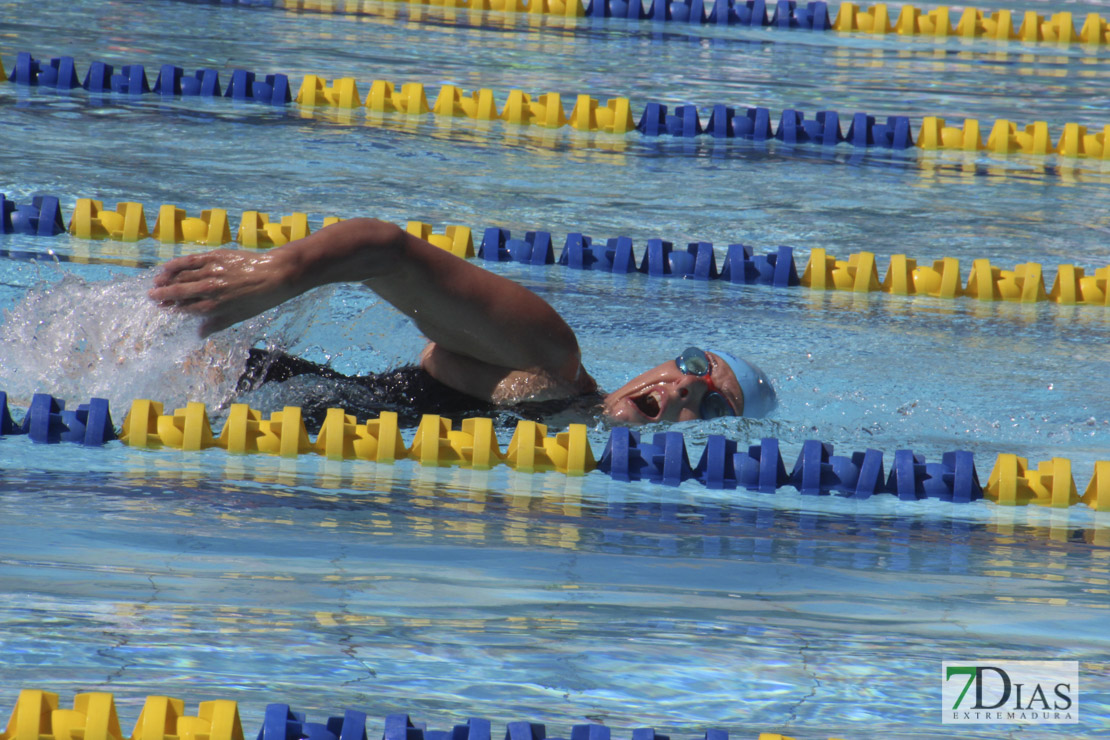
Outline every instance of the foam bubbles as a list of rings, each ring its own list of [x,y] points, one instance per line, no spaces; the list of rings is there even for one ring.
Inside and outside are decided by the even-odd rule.
[[[183,405],[187,401],[201,401],[214,410],[231,400],[249,348],[258,340],[267,321],[258,317],[205,340],[198,337],[199,319],[177,311],[163,309],[147,297],[153,273],[146,272],[140,275],[103,281],[89,281],[67,272],[59,281],[30,290],[18,304],[4,312],[0,330],[0,388],[7,391],[14,404],[25,406],[34,392],[48,392],[73,404],[95,397],[106,397],[116,409],[127,409],[133,399],[144,398],[162,401],[168,409]]]

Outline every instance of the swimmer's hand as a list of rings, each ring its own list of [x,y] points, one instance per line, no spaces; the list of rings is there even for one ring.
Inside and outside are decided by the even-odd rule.
[[[174,308],[204,317],[199,333],[205,337],[263,312],[303,292],[293,279],[288,259],[279,249],[263,254],[251,254],[236,250],[220,249],[215,251],[176,258],[165,264],[161,272],[154,279],[154,286],[148,296],[168,308]]]
[[[224,249],[176,258],[165,264],[161,273],[155,277],[149,296],[163,305],[204,317],[200,335],[206,336],[248,319],[318,286],[339,282],[351,282],[386,277],[416,260],[405,254],[404,245],[409,237],[398,226],[373,219],[351,219],[324,228],[306,237],[262,253]]]

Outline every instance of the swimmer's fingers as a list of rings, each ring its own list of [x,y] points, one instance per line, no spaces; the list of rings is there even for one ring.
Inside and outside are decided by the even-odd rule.
[[[183,256],[171,260],[164,265],[161,272],[156,275],[153,282],[156,287],[166,286],[174,283],[200,280],[224,269],[223,263],[227,261],[230,255],[229,250],[217,250],[217,251]]]
[[[216,308],[220,301],[226,285],[221,281],[209,279],[186,282],[178,282],[160,287],[155,287],[148,292],[149,297],[167,307],[178,307],[193,313],[206,313]]]
[[[185,273],[195,271],[206,263],[208,255],[197,254],[185,256],[176,258],[164,264],[160,273],[155,276],[153,281],[155,286],[159,287],[168,285],[178,279]]]

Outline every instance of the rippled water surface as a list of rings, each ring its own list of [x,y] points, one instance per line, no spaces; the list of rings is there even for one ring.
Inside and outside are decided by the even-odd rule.
[[[719,726],[742,738],[767,730],[802,738],[1005,737],[1003,729],[971,726],[957,733],[940,724],[939,661],[988,658],[1079,660],[1082,724],[1064,731],[1024,727],[1018,737],[1096,737],[1108,730],[1107,642],[1110,534],[1105,517],[1080,504],[1067,510],[805,497],[786,487],[776,495],[618,483],[597,472],[584,478],[256,456],[37,445],[19,436],[0,440],[1,713],[9,713],[20,688],[114,691],[128,733],[146,694],[238,699],[249,734],[269,701],[285,701],[319,721],[349,705],[379,716],[402,710],[440,730],[471,716],[546,722],[555,736],[584,721],[693,736]],[[751,244],[758,253],[792,245],[801,270],[816,247],[842,259],[851,253],[906,254],[924,264],[945,256],[1003,266],[1042,262],[1049,285],[1060,262],[1093,269],[1107,265],[1109,164],[1047,156],[911,151],[598,134],[309,108],[45,91],[0,83],[0,192],[21,204],[40,191],[58,195],[68,217],[78,197],[143,203],[152,227],[159,205],[227,209],[236,228],[240,212],[307,213],[314,229],[330,214],[524,230],[593,235],[669,240]],[[561,93],[568,112],[576,95],[680,104],[750,106],[855,113],[979,119],[985,135],[995,119],[1101,128],[1110,122],[1107,48],[589,20],[532,19],[367,1],[357,15],[301,13],[166,1],[0,3],[0,58],[10,74],[17,52],[74,56],[80,73],[94,60],[145,64],[152,81],[160,64],[288,74],[355,77],[364,96],[373,79],[490,89],[501,103],[512,89]],[[998,453],[1071,460],[1080,494],[1110,446],[1110,312],[1091,306],[1026,305],[663,280],[501,264],[491,268],[524,283],[555,305],[578,333],[589,370],[609,389],[693,343],[730,348],[753,357],[775,381],[782,404],[772,418],[678,425],[695,460],[710,433],[748,443],[779,437],[788,469],[807,438],[847,451],[912,449],[932,461],[948,450],[971,449],[984,484]],[[423,341],[395,312],[355,286],[330,287],[206,342],[188,321],[162,312],[143,297],[155,266],[193,247],[2,235],[0,239],[0,382],[19,417],[31,393],[45,389],[76,404],[96,394],[110,399],[118,423],[133,398],[205,402],[218,425],[249,346],[275,344],[348,372],[378,371],[414,359]],[[247,399],[269,412],[286,400],[276,391]],[[994,3],[985,7],[1054,13],[1062,7]],[[609,430],[595,427],[589,437],[599,455]],[[1078,20],[1101,5],[1067,4]]]

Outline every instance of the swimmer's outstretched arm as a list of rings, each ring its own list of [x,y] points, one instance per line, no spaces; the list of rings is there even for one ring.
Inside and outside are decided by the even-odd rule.
[[[442,382],[474,395],[496,397],[499,385],[541,377],[555,382],[558,393],[593,391],[593,382],[583,368],[575,333],[548,303],[521,285],[476,266],[403,231],[399,226],[372,219],[351,219],[325,228],[307,237],[263,253],[224,249],[172,259],[155,279],[149,296],[158,301],[204,317],[201,333],[205,336],[254,316],[318,286],[338,282],[362,282],[411,318],[432,343],[422,359],[425,368]]]

